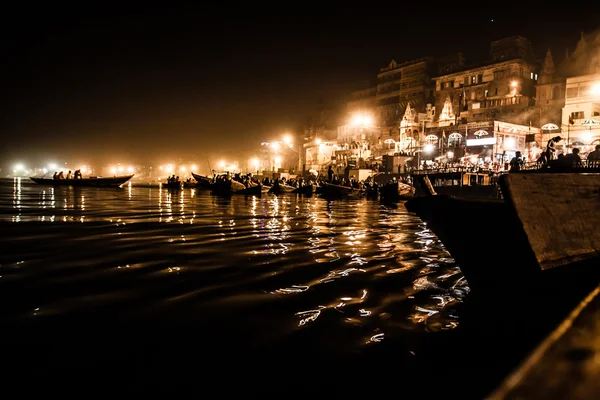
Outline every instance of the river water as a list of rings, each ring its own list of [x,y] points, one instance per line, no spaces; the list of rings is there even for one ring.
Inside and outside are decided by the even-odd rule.
[[[0,257],[0,313],[6,353],[15,367],[14,376],[58,385],[68,375],[71,384],[98,385],[128,390],[205,385],[228,376],[229,384],[218,387],[232,389],[244,382],[246,394],[313,387],[352,391],[368,376],[370,388],[444,381],[446,395],[454,392],[447,378],[454,362],[437,352],[458,346],[451,338],[461,325],[461,304],[470,289],[450,255],[420,219],[408,213],[403,204],[386,205],[374,200],[326,200],[317,196],[283,195],[216,197],[207,192],[188,189],[173,191],[148,186],[115,188],[80,188],[39,186],[25,178],[0,181],[0,226],[3,248]]]

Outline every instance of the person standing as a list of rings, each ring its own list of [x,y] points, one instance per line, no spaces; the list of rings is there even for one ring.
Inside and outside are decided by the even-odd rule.
[[[595,146],[595,150],[589,153],[587,159],[589,164],[590,163],[596,165],[600,163],[600,144]]]
[[[518,151],[515,153],[515,157],[512,158],[510,162],[510,172],[514,172],[522,170],[523,160],[521,157],[521,153],[522,152]]]
[[[563,139],[559,136],[558,136],[551,138],[548,142],[546,148],[546,157],[547,161],[551,161],[551,160],[555,159],[554,155],[556,151],[556,143],[557,143]]]

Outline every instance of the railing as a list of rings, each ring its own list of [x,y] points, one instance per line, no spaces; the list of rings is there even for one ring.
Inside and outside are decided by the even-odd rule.
[[[462,166],[460,167],[450,167],[431,169],[416,169],[410,172],[410,174],[415,175],[428,175],[437,174],[460,173],[470,173],[491,174],[495,174],[499,172],[488,169],[484,169],[477,167],[466,167]]]
[[[569,165],[561,164],[560,160],[553,160],[546,165],[534,162],[527,163],[522,166],[522,170],[569,170],[569,172],[575,171],[579,171],[598,170],[600,173],[600,161],[590,160],[583,160],[577,163],[573,163],[573,165]]]

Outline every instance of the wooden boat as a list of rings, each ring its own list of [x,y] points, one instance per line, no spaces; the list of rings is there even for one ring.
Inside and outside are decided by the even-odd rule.
[[[435,190],[437,194],[444,194],[454,196],[473,198],[501,198],[501,192],[497,183],[499,177],[505,173],[501,172],[482,171],[476,172],[464,167],[451,168],[432,170],[416,170],[411,173],[410,177],[416,189],[416,195],[425,194],[429,190],[423,186],[423,178],[426,176]]]
[[[293,192],[296,188],[296,187],[281,183],[280,183],[276,181],[275,182],[271,187],[268,192],[269,193],[276,194],[289,193]]]
[[[183,184],[183,188],[199,188],[198,183],[197,181],[183,181],[182,186]]]
[[[397,201],[408,200],[414,197],[416,190],[414,186],[399,182],[391,182],[378,187],[379,197],[380,195],[381,200],[388,201]]]
[[[182,189],[183,187],[183,183],[181,182],[161,182],[161,187],[165,189],[178,190]]]
[[[305,184],[305,185],[295,188],[292,192],[292,193],[296,193],[304,195],[311,195],[315,193],[316,193],[317,186],[314,184]]]
[[[210,189],[212,188],[213,178],[206,176],[200,175],[193,172],[191,173],[196,182],[196,188],[203,189]]]
[[[248,195],[256,195],[260,196],[262,193],[262,184],[254,184],[253,186],[247,187],[242,183],[232,179],[227,180],[217,180],[212,186],[212,193],[216,195],[222,195],[227,196],[235,194]]]
[[[79,179],[58,179],[35,177],[29,177],[33,182],[44,185],[65,186],[76,186],[99,187],[120,187],[132,178],[135,175],[133,175],[106,177],[90,177]]]
[[[259,196],[263,193],[262,186],[261,184],[256,184],[254,185],[249,187],[245,187],[242,189],[234,191],[233,194],[248,195],[255,195]]]
[[[531,291],[537,288],[560,288],[565,285],[576,287],[581,284],[581,279],[600,279],[600,228],[600,212],[598,207],[600,182],[600,173],[557,173],[536,171],[535,173],[512,173],[501,176],[499,182],[504,199],[476,199],[460,198],[444,195],[417,196],[405,203],[406,208],[420,217],[442,242],[457,262],[473,292],[507,293]]]
[[[366,196],[366,190],[357,189],[352,187],[334,184],[328,183],[322,183],[321,188],[320,195],[327,198],[360,198]]]

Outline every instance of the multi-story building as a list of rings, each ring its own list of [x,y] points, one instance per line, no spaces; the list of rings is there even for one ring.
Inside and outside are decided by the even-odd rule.
[[[399,65],[393,59],[388,66],[381,69],[377,79],[377,91],[376,98],[378,113],[376,120],[381,130],[381,139],[384,143],[388,139],[399,141],[406,128],[401,128],[400,123],[405,115],[408,104],[415,115],[426,112],[427,103],[432,103],[434,99],[434,87],[431,79],[435,74],[436,62],[433,57],[424,57],[419,59],[407,61]]]
[[[423,139],[430,145],[443,140],[447,147],[451,138],[454,144],[459,142],[464,144],[463,153],[480,154],[485,157],[492,157],[498,161],[507,150],[500,142],[499,129],[485,129],[471,139],[462,133],[463,129],[454,129],[461,125],[474,127],[478,124],[492,124],[498,126],[494,121],[510,124],[514,127],[531,126],[534,118],[534,106],[535,87],[538,76],[538,70],[531,44],[525,37],[515,36],[491,42],[491,60],[485,63],[460,69],[453,72],[439,75],[434,78],[436,91],[435,110],[440,110],[436,114],[432,128],[425,131]],[[517,145],[509,151],[519,150],[525,152],[525,137],[515,141]],[[441,149],[436,149],[431,155],[440,155]],[[536,142],[534,147],[538,147],[542,144]],[[486,138],[482,137],[482,132],[486,132]],[[541,136],[537,137],[541,143]]]
[[[381,68],[377,76],[376,103],[377,111],[373,122],[380,127],[383,136],[390,137],[394,136],[394,133],[398,133],[398,123],[400,116],[400,86],[402,71],[397,62],[393,58],[386,67]]]
[[[599,143],[600,127],[600,65],[599,61],[600,43],[596,37],[586,36],[583,32],[572,53],[568,52],[562,61],[555,68],[550,51],[547,52],[537,88],[537,108],[539,112],[544,144],[552,137],[560,135],[564,140],[559,146],[559,151],[570,152],[571,147],[578,147],[584,155],[594,148]]]
[[[536,64],[530,42],[525,38],[518,36],[492,42],[491,47],[492,61],[451,73],[434,77],[436,91],[435,102],[436,109],[443,111],[446,103],[452,105],[452,114],[439,113],[438,120],[442,125],[449,125],[453,122],[475,122],[490,121],[496,119],[504,120],[511,123],[528,125],[532,116],[536,82],[538,77]]]
[[[586,154],[593,150],[594,146],[600,143],[600,73],[567,78],[566,83],[566,94],[565,103],[562,114],[562,137],[569,150],[573,147],[579,147],[582,154]],[[549,139],[550,134],[544,138]]]
[[[363,87],[350,93],[347,101],[346,112],[348,116],[363,115],[368,115],[379,125],[379,121],[375,119],[378,115],[376,96],[377,94],[377,85],[371,82],[367,81],[361,85]]]

